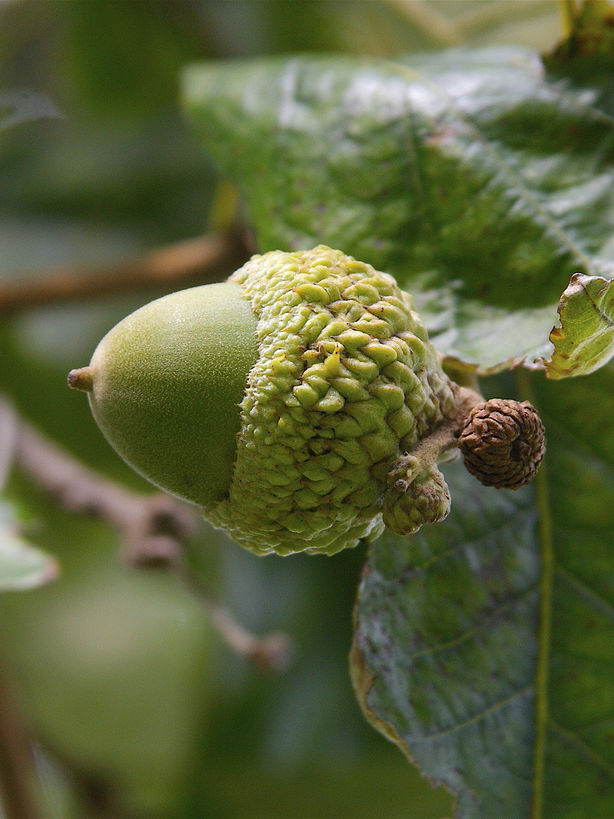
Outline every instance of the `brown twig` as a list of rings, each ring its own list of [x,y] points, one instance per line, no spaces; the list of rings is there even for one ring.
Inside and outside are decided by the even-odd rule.
[[[207,610],[219,633],[223,635],[224,641],[235,653],[246,658],[262,672],[280,672],[286,669],[290,663],[293,655],[293,645],[288,636],[282,632],[272,632],[262,637],[257,637],[247,631],[234,617],[230,611],[212,598],[194,575],[186,572],[183,567],[178,570],[185,584]]]
[[[8,819],[32,819],[40,815],[40,807],[37,803],[35,787],[36,778],[34,762],[27,734],[3,661],[0,656],[0,787],[3,815]]]
[[[87,468],[20,418],[15,452],[16,462],[33,483],[56,499],[63,508],[74,513],[95,516],[109,523],[117,529],[122,537],[124,562],[133,566],[165,566],[174,572],[207,610],[219,634],[232,649],[262,669],[280,670],[286,667],[290,655],[288,638],[276,633],[259,638],[245,630],[224,607],[214,600],[202,584],[186,567],[186,546],[195,533],[199,522],[198,513],[172,497],[160,493],[147,495],[125,489]]]
[[[248,632],[241,626],[227,609],[209,598],[206,604],[212,619],[220,633],[224,634],[225,642],[238,654],[247,658],[256,667],[261,671],[277,673],[285,670],[289,665],[293,656],[293,646],[288,636],[282,632],[272,632],[262,637],[256,637]]]
[[[196,516],[192,511],[169,496],[160,494],[146,495],[127,490],[85,467],[26,423],[20,420],[16,448],[16,461],[34,484],[56,499],[61,506],[69,511],[101,518],[117,528],[122,536],[124,561],[131,565],[146,565],[172,563],[179,559],[183,542],[193,534],[196,524]]]
[[[34,763],[26,730],[1,656],[0,657],[0,789],[2,810],[7,819],[28,819],[37,815],[38,809],[36,802],[34,784],[36,780],[34,769]],[[15,455],[19,427],[17,415],[10,404],[0,396],[0,492],[6,483]]]
[[[240,232],[211,234],[162,247],[143,256],[118,265],[91,268],[67,267],[51,271],[42,278],[13,278],[0,284],[0,315],[7,315],[35,306],[52,303],[80,300],[95,296],[138,291],[146,287],[151,288],[205,283],[225,278],[247,259],[249,252]]]

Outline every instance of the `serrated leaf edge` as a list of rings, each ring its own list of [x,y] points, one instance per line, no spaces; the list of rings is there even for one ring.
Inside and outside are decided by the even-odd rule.
[[[549,335],[549,340],[554,348],[550,359],[542,358],[538,364],[538,368],[545,370],[548,377],[552,379],[559,379],[581,375],[588,375],[608,363],[614,352],[614,347],[612,352],[607,358],[603,357],[597,360],[595,364],[584,369],[580,373],[574,372],[571,368],[567,373],[556,367],[557,359],[565,358],[566,354],[558,353],[557,344],[567,337],[567,325],[564,315],[569,299],[583,291],[587,299],[605,323],[614,329],[614,321],[600,309],[588,292],[587,288],[589,283],[596,282],[602,283],[604,290],[614,287],[614,280],[599,276],[587,275],[581,272],[575,272],[571,277],[567,286],[561,295],[556,309],[559,316],[559,324],[553,327]]]
[[[376,677],[370,670],[363,652],[358,644],[356,625],[349,655],[350,676],[356,698],[365,717],[369,724],[397,747],[408,761],[433,788],[442,787],[454,799],[453,806],[455,815],[460,795],[450,788],[445,781],[428,775],[410,752],[408,747],[391,723],[380,718],[368,704],[369,694],[375,683]]]

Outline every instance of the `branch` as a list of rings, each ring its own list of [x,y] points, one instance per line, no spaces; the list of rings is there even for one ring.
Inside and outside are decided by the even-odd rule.
[[[223,279],[246,261],[249,251],[245,242],[238,232],[221,234],[211,234],[170,245],[114,267],[107,266],[94,268],[68,267],[52,271],[43,278],[25,279],[16,278],[3,282],[0,286],[0,315],[8,315],[31,307],[57,302],[65,302],[85,299],[95,296],[138,291],[144,288],[163,287],[212,282]]]
[[[293,646],[288,636],[282,632],[272,632],[262,637],[257,637],[246,631],[229,610],[213,599],[194,575],[187,572],[183,566],[177,571],[185,584],[206,609],[218,631],[222,635],[225,642],[235,653],[247,659],[262,672],[281,672],[287,668],[293,658]]]
[[[15,459],[33,483],[50,495],[67,511],[97,517],[114,526],[122,536],[124,561],[130,565],[145,565],[173,563],[180,558],[183,545],[196,530],[196,514],[172,498],[161,494],[147,495],[127,490],[85,467],[22,420],[19,425]]]
[[[97,517],[116,527],[123,541],[123,559],[130,566],[164,566],[173,571],[207,610],[220,635],[233,650],[259,667],[273,671],[281,670],[287,666],[290,656],[290,642],[284,635],[274,634],[258,637],[245,630],[228,611],[213,599],[203,585],[185,566],[186,547],[196,531],[200,518],[196,510],[165,494],[142,494],[125,489],[84,466],[19,418],[14,460],[35,485],[56,499],[63,508],[74,513]]]
[[[0,656],[0,790],[3,814],[8,819],[31,819],[39,815],[39,808],[35,794],[35,766],[26,729],[7,674]]]

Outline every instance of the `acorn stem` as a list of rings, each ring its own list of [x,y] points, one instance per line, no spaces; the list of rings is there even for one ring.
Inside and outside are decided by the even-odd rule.
[[[91,367],[87,366],[80,368],[71,370],[68,374],[67,379],[67,384],[70,388],[86,392],[90,392],[93,388],[93,372]]]
[[[381,499],[384,524],[396,534],[412,534],[424,524],[443,520],[449,512],[450,496],[445,480],[437,468],[437,464],[447,453],[456,449],[459,436],[473,408],[483,400],[480,394],[468,387],[457,387],[456,394],[457,401],[451,413],[410,451],[398,458],[393,464],[387,475],[387,487]]]
[[[483,398],[478,392],[466,387],[458,387],[458,400],[452,413],[445,418],[440,425],[424,438],[410,451],[396,461],[389,473],[389,486],[398,479],[404,468],[414,474],[417,458],[422,469],[436,465],[445,453],[458,445],[458,438],[473,408],[483,402]]]
[[[436,428],[411,450],[396,461],[388,474],[388,495],[401,489],[405,491],[419,472],[434,466],[451,448],[458,447],[463,455],[465,468],[485,486],[516,489],[528,483],[536,473],[545,451],[545,437],[543,425],[534,407],[528,402],[520,402],[510,399],[492,399],[486,402],[477,391],[460,386],[455,410]]]

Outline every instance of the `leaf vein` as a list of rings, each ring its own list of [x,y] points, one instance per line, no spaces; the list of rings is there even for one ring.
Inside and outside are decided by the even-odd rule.
[[[602,614],[608,619],[614,623],[614,606],[602,596],[596,592],[588,585],[581,580],[571,571],[557,562],[555,565],[555,571],[559,575],[582,597],[587,604]]]
[[[568,742],[573,745],[585,755],[598,765],[614,779],[614,766],[606,760],[596,751],[583,740],[575,731],[563,727],[553,720],[549,718],[548,723],[549,727],[557,733]]]
[[[531,810],[532,819],[541,819],[543,812],[547,736],[546,729],[549,712],[549,681],[552,620],[553,576],[555,558],[552,517],[548,488],[548,476],[546,464],[542,464],[535,482],[535,494],[539,516],[538,540],[541,568],[539,584],[540,588],[539,617],[537,631],[537,658],[535,672],[535,730],[532,783],[533,787]],[[526,371],[518,370],[516,377],[519,390],[522,397],[536,403],[531,394],[530,384]]]
[[[415,573],[426,570],[435,564],[461,551],[469,545],[477,545],[484,542],[488,542],[509,528],[517,526],[517,517],[525,515],[532,517],[533,510],[529,507],[518,507],[511,517],[498,525],[485,530],[483,535],[472,538],[466,538],[460,533],[461,542],[456,545],[445,550],[437,555],[433,555],[422,563],[408,568],[404,570],[401,576],[401,580],[406,580]],[[390,582],[398,582],[399,577],[395,576]]]
[[[491,158],[502,173],[523,197],[537,215],[541,216],[546,225],[558,236],[563,245],[567,247],[585,267],[587,272],[592,269],[590,260],[586,254],[572,239],[552,215],[539,201],[528,186],[520,173],[511,167],[494,145],[492,140],[482,130],[467,113],[462,110],[451,96],[442,88],[429,80],[418,72],[414,72],[421,82],[447,100],[450,108],[461,121],[472,131],[474,136],[483,146],[485,151]]]
[[[404,121],[406,128],[407,141],[406,141],[409,164],[408,174],[409,178],[409,186],[417,200],[417,204],[419,208],[427,230],[430,235],[433,247],[438,248],[436,233],[432,219],[427,209],[427,204],[424,189],[424,182],[418,155],[414,112],[409,104],[403,109],[407,112]]]
[[[593,298],[589,292],[587,287],[585,283],[582,283],[581,285],[588,300],[598,315],[605,323],[611,327],[614,327],[614,322],[599,306]]]
[[[506,698],[499,700],[466,720],[445,730],[422,736],[411,736],[411,742],[426,742],[446,737],[480,721],[503,709],[512,703],[534,693],[534,687],[532,684],[525,687]]]
[[[443,642],[425,649],[416,652],[407,658],[409,663],[423,656],[433,655],[440,651],[456,647],[472,637],[476,636],[486,631],[488,627],[494,620],[498,619],[505,610],[511,608],[524,601],[530,594],[536,590],[538,584],[533,584],[521,593],[508,600],[504,603],[478,619],[477,625],[451,640],[447,642]]]

